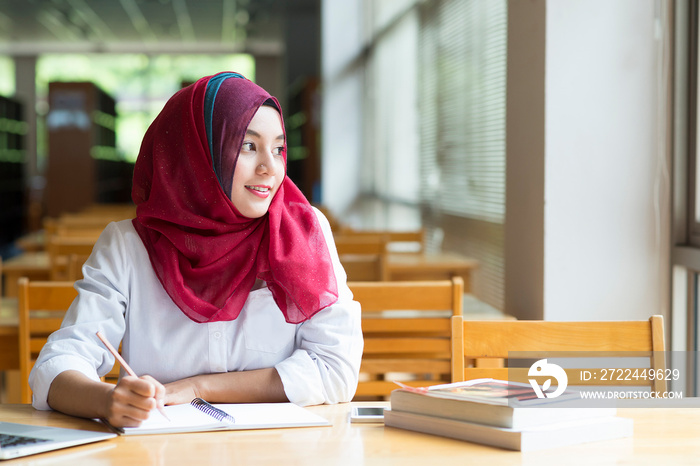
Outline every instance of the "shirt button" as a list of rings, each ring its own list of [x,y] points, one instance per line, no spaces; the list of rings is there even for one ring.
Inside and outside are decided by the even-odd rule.
[[[220,331],[219,333],[218,331],[213,334],[213,335],[215,339],[217,339],[221,338],[222,335]]]

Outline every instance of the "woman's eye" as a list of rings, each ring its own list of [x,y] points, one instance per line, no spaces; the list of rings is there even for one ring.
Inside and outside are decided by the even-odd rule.
[[[277,155],[283,155],[284,153],[284,147],[282,146],[275,148],[274,152],[276,156]]]
[[[255,147],[253,143],[251,142],[244,142],[242,145],[242,150],[246,151],[250,151],[254,150]]]

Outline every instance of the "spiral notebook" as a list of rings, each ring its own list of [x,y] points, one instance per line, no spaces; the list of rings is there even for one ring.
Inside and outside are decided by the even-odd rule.
[[[290,403],[213,404],[207,402],[199,398],[195,398],[190,404],[165,406],[164,410],[170,421],[156,410],[152,411],[149,418],[138,427],[112,428],[120,434],[125,435],[136,435],[214,431],[227,430],[242,430],[298,427],[331,426],[330,421],[300,406]]]

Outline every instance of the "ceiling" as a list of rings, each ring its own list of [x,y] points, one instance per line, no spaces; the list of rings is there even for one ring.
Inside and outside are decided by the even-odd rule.
[[[318,0],[0,0],[0,54],[29,55],[50,52],[108,52],[175,53],[179,52],[200,53],[223,53],[246,52],[264,55],[281,53],[283,49],[285,20],[289,15],[318,14]]]

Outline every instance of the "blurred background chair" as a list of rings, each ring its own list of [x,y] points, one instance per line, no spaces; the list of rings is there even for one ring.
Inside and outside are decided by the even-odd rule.
[[[73,256],[75,261],[81,258],[86,259],[90,254],[97,238],[93,237],[84,238],[80,237],[69,237],[53,236],[48,243],[48,250],[50,269],[49,275],[51,280],[74,280],[77,278],[69,277],[69,258]],[[73,274],[75,277],[75,270]]]
[[[408,231],[378,230],[366,230],[358,229],[347,226],[341,226],[334,233],[335,240],[354,239],[360,240],[364,238],[379,238],[385,241],[387,245],[387,251],[396,252],[407,252],[420,253],[425,251],[425,233],[424,229]]]
[[[46,342],[50,334],[59,329],[63,320],[65,313],[77,295],[73,282],[61,281],[30,281],[25,277],[21,277],[18,282],[19,346],[21,392],[21,403],[31,403],[31,392],[28,382],[29,374],[39,353]],[[116,384],[119,374],[119,366],[115,363],[114,368],[101,380]]]
[[[21,277],[18,282],[19,324],[19,353],[20,359],[21,403],[31,403],[31,392],[28,382],[29,374],[40,351],[46,342],[49,335],[60,327],[64,314],[77,295],[72,282],[62,282],[58,281],[46,282],[31,282],[25,277]]]
[[[360,380],[355,399],[385,399],[396,386],[394,379],[413,386],[426,386],[450,381],[450,318],[462,314],[463,287],[461,279],[457,277],[452,280],[405,282],[348,282],[355,299],[362,305],[362,326],[364,337],[364,349],[360,373]]]

